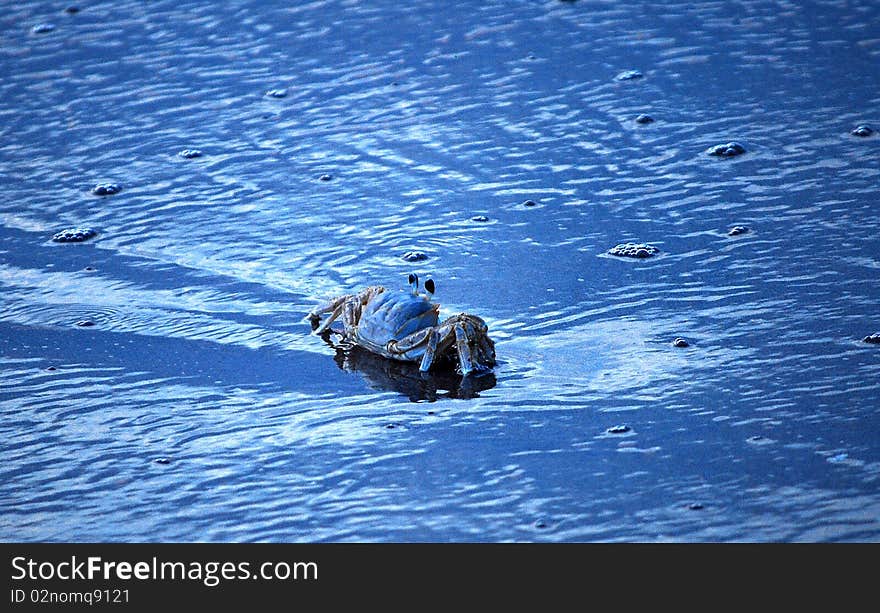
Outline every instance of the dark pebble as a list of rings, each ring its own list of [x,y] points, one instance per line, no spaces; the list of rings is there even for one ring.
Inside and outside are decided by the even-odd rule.
[[[862,137],[866,137],[871,136],[874,132],[874,130],[868,126],[864,125],[860,125],[852,130],[851,133],[852,135]]]
[[[83,269],[83,270],[87,272],[94,272],[97,270],[96,268],[91,266],[88,266]]]
[[[397,424],[393,423],[386,424],[386,429],[392,429],[396,428]]]
[[[754,435],[746,439],[750,442],[761,442],[766,440],[765,436],[759,435]]]
[[[535,528],[540,529],[544,529],[548,527],[548,525],[546,521],[542,520],[538,520],[533,523]]]
[[[286,97],[287,93],[287,89],[272,89],[267,91],[265,95],[268,97],[277,98],[282,98]]]
[[[57,368],[53,366],[50,366],[45,369],[48,371],[56,371],[57,369]]]
[[[89,320],[83,320],[76,322],[75,326],[82,327],[90,327],[95,326],[95,323]]]
[[[478,215],[472,217],[471,220],[477,222],[485,222],[490,221],[488,217],[484,215]]]
[[[57,233],[52,237],[52,241],[61,243],[72,242],[81,242],[89,239],[97,235],[96,231],[90,228],[72,228],[70,229],[66,229]]]
[[[154,462],[158,464],[167,465],[171,463],[171,459],[166,457],[155,458]]]
[[[618,74],[616,77],[616,80],[621,81],[626,81],[639,79],[643,77],[643,73],[637,70],[628,70]]]
[[[32,29],[32,33],[37,34],[43,34],[51,32],[56,28],[53,24],[45,23],[35,25]]]
[[[723,157],[734,157],[745,153],[745,148],[740,144],[736,142],[728,142],[730,143],[721,144],[710,147],[707,151],[708,155]]]
[[[629,432],[632,429],[626,425],[618,425],[607,428],[606,432],[610,434],[621,434]]]
[[[528,207],[533,207],[537,205],[536,201],[531,200],[527,200],[522,203],[523,206]]]
[[[673,340],[672,345],[675,347],[680,348],[684,348],[689,347],[689,343],[685,339],[678,337]]]
[[[728,236],[735,236],[745,234],[751,230],[745,226],[733,226],[728,232]]]
[[[185,159],[189,159],[201,157],[203,155],[201,151],[197,149],[184,149],[179,152],[178,156]]]
[[[405,261],[412,262],[423,261],[428,259],[428,257],[425,253],[421,252],[414,251],[410,251],[405,253],[401,256]]]
[[[880,333],[875,333],[870,335],[863,338],[863,342],[874,344],[880,344]]]
[[[704,509],[704,505],[700,503],[692,503],[688,505],[688,509],[691,510],[700,510]]]
[[[644,114],[640,114],[635,118],[635,122],[641,124],[646,124],[653,123],[655,120],[651,116]]]
[[[659,249],[651,245],[634,243],[622,243],[608,250],[609,254],[617,257],[646,258],[658,253]]]
[[[80,11],[79,7],[75,6],[70,6],[68,7],[63,11],[69,14],[75,14],[79,12]]]
[[[112,195],[121,191],[121,185],[114,183],[99,183],[93,187],[91,191],[93,195],[102,196]]]
[[[334,177],[330,174],[322,174],[317,178],[321,181],[331,181]]]

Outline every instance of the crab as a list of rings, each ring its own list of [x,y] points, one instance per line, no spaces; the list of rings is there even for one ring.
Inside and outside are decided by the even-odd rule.
[[[464,313],[453,315],[439,324],[439,304],[431,301],[436,287],[432,279],[427,279],[424,284],[424,293],[420,293],[419,280],[417,274],[409,274],[409,290],[392,291],[380,286],[370,286],[355,294],[342,295],[316,306],[308,315],[315,335],[324,335],[335,320],[341,319],[343,326],[341,334],[344,341],[354,344],[386,358],[406,362],[418,362],[420,371],[424,373],[444,362],[457,362],[460,371],[464,376],[489,371],[495,364],[494,342],[488,337],[488,325],[479,317]],[[321,323],[321,316],[328,313],[328,317]]]

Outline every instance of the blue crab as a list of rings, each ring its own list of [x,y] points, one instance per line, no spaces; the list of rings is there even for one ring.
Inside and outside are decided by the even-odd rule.
[[[426,372],[441,362],[457,362],[462,375],[490,370],[495,364],[494,342],[488,337],[488,327],[482,318],[464,313],[454,315],[439,324],[439,304],[432,302],[435,286],[433,280],[427,279],[424,284],[424,293],[420,293],[418,275],[409,274],[410,291],[390,291],[380,286],[371,286],[355,294],[343,295],[316,306],[308,315],[315,334],[325,334],[336,319],[341,319],[343,326],[342,339],[386,358],[407,362],[418,362],[420,372]],[[327,313],[331,314],[321,323],[321,316]]]

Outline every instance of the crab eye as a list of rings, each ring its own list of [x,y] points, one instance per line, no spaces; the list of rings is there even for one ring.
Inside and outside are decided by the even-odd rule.
[[[429,278],[424,283],[424,287],[428,294],[434,294],[435,292],[435,284],[433,280]]]
[[[417,283],[418,279],[417,275],[410,273],[408,277],[408,284],[413,285]]]

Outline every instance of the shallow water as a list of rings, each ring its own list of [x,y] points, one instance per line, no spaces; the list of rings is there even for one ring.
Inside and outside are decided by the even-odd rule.
[[[72,15],[56,3],[2,3],[0,14],[0,356],[0,539],[30,541],[879,541],[880,533],[880,347],[860,340],[880,329],[879,138],[849,134],[860,123],[880,128],[880,9],[875,2],[510,2],[273,1],[195,2],[86,2]],[[302,321],[317,300],[375,284],[402,288],[410,271],[433,276],[444,315],[467,310],[487,320],[501,360],[493,375],[464,383],[452,374],[422,380],[412,368],[362,354],[338,355]],[[639,260],[610,257],[605,251],[628,240],[658,246],[660,254]],[[52,243],[52,234],[71,227],[94,227],[100,234],[85,243]],[[706,155],[708,146],[741,142],[747,153],[724,159]],[[119,183],[120,193],[97,197],[89,191],[102,181]],[[411,264],[400,256],[418,250],[429,259]],[[626,70],[640,70],[644,78],[616,80]],[[203,156],[184,160],[183,149],[200,149]],[[751,231],[728,237],[735,224]]]

